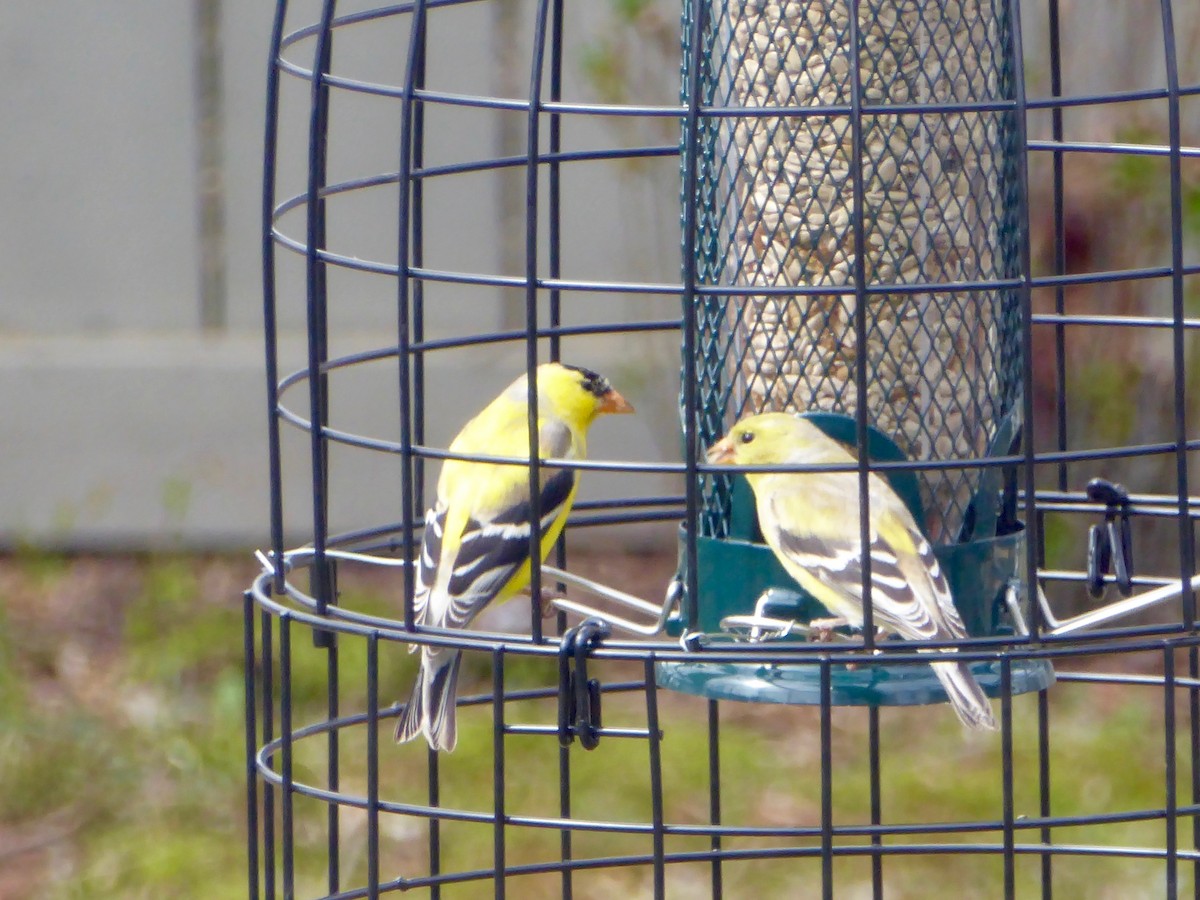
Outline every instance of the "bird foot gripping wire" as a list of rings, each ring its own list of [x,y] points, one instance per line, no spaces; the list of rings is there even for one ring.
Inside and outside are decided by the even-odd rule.
[[[598,746],[601,723],[601,688],[599,680],[587,677],[587,658],[592,649],[611,634],[611,626],[599,618],[589,618],[564,633],[559,652],[558,736],[561,747],[569,747],[577,735],[584,750],[592,750]]]
[[[842,619],[819,619],[803,624],[786,614],[800,605],[800,595],[778,588],[769,588],[758,597],[753,615],[733,615],[722,618],[720,624],[722,630],[732,636],[734,640],[755,643],[786,638],[796,634],[806,635],[814,641],[851,640],[847,636],[833,630],[847,623]]]
[[[768,588],[757,598],[753,615],[732,615],[723,617],[720,622],[721,629],[732,636],[734,640],[755,643],[786,638],[798,630],[805,630],[790,613],[798,607],[799,595],[776,588]]]

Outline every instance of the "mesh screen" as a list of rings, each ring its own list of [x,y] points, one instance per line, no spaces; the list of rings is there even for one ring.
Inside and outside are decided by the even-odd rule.
[[[731,297],[702,297],[695,308],[699,355],[685,370],[700,386],[700,439],[707,444],[743,414],[771,410],[823,410],[854,414],[861,400],[855,373],[860,355],[866,358],[866,417],[916,460],[972,459],[984,455],[998,420],[1013,406],[1021,369],[1018,298],[1014,290],[988,284],[1017,274],[1016,203],[1017,124],[1012,110],[953,109],[957,105],[1011,99],[1010,24],[1003,2],[859,1],[855,35],[847,2],[763,2],[759,0],[689,0],[685,21],[705,7],[706,26],[699,54],[684,47],[684,68],[701,65],[701,107],[733,112],[702,117],[696,253],[700,283],[747,288]],[[921,473],[928,532],[938,542],[955,538],[976,484],[968,470],[947,469]],[[708,534],[722,535],[728,515],[728,486],[722,477],[705,484],[703,524]],[[856,340],[856,285],[859,278],[866,288],[866,341]],[[858,147],[850,106],[856,78],[861,98]],[[755,287],[820,289],[780,296],[755,293]],[[887,290],[900,285],[928,286],[917,290]]]

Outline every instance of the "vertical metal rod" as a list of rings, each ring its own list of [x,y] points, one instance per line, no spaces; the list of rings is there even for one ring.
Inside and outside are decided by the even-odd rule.
[[[1164,60],[1167,86],[1171,236],[1171,266],[1175,452],[1180,556],[1179,566],[1183,592],[1181,598],[1184,627],[1190,629],[1196,626],[1196,598],[1190,582],[1195,570],[1195,537],[1190,512],[1187,442],[1187,348],[1184,324],[1186,315],[1184,275],[1182,151],[1179,69],[1171,0],[1160,0],[1164,47]]]
[[[308,376],[310,411],[310,444],[313,503],[313,554],[310,572],[319,615],[323,615],[331,599],[326,546],[328,530],[328,445],[324,431],[328,421],[328,376],[324,369],[328,351],[326,269],[319,255],[326,242],[325,200],[323,196],[327,169],[329,90],[326,77],[330,70],[332,51],[332,24],[337,0],[323,0],[317,34],[310,100],[306,202],[306,320],[308,336]],[[327,633],[317,631],[313,637],[318,641]]]
[[[1002,777],[1003,833],[1004,856],[1003,860],[1004,896],[1009,900],[1015,899],[1015,818],[1012,717],[1012,678],[1010,657],[1005,653],[1001,658],[1001,676],[1000,681]]]
[[[681,387],[684,410],[683,419],[683,448],[685,471],[685,589],[683,601],[684,619],[693,628],[698,622],[698,579],[697,540],[700,509],[698,459],[698,400],[694,366],[697,352],[696,325],[698,287],[697,278],[698,181],[702,59],[709,0],[692,0],[693,17],[689,25],[690,66],[688,70],[682,146],[682,312],[681,316],[684,371]]]
[[[1167,91],[1171,228],[1171,265],[1175,456],[1181,579],[1183,591],[1181,598],[1183,624],[1188,630],[1196,627],[1196,597],[1190,581],[1196,565],[1194,526],[1189,514],[1190,498],[1187,446],[1187,349],[1184,322],[1185,312],[1183,225],[1182,149],[1179,72],[1172,0],[1160,0]],[[1168,892],[1177,890],[1176,778],[1174,686],[1176,661],[1169,648],[1164,651],[1169,682],[1165,701],[1167,755],[1168,841]],[[1194,681],[1189,690],[1192,748],[1192,797],[1194,803],[1200,803],[1200,776],[1197,772],[1197,759],[1200,755],[1200,723],[1197,719],[1200,701]],[[1192,815],[1193,846],[1200,850],[1200,816]],[[1197,647],[1189,649],[1189,670],[1194,679],[1200,670],[1197,660]],[[1200,884],[1200,862],[1193,862],[1193,878]]]
[[[871,573],[872,569],[869,482],[871,471],[868,451],[867,392],[868,356],[866,352],[868,327],[867,318],[868,309],[866,253],[861,250],[854,255],[854,326],[856,347],[854,377],[856,393],[855,406],[856,442],[860,450],[858,454],[858,503],[863,619],[862,632],[864,644],[868,650],[875,644],[871,593]],[[852,189],[852,226],[856,248],[866,248],[863,159],[864,148],[861,71],[855,61],[860,59],[859,2],[855,0],[850,5],[847,40],[850,45],[853,76],[850,80],[851,177]]]
[[[547,216],[548,238],[547,262],[550,279],[558,279],[561,275],[561,170],[559,160],[552,158],[548,165],[548,203]],[[555,102],[562,100],[564,20],[563,0],[553,0],[551,12],[550,65],[550,101]],[[570,747],[558,747],[559,777],[559,815],[565,821],[570,820],[571,811],[571,764]],[[561,339],[557,330],[561,324],[561,290],[553,287],[549,292],[549,323],[552,330],[549,345],[550,360],[561,360]],[[549,114],[549,153],[553,157],[561,151],[562,115],[555,110]],[[569,826],[560,830],[560,859],[565,863],[573,858],[573,835]],[[570,900],[573,896],[573,870],[565,864],[560,873],[560,892],[562,900]],[[555,562],[558,568],[565,569],[567,562],[567,537],[565,531],[556,543]],[[557,622],[557,632],[560,636],[566,628],[567,618],[560,611]],[[559,585],[555,588],[561,591],[563,586]]]
[[[503,648],[493,650],[492,661],[493,681],[492,685],[493,729],[493,791],[494,813],[493,852],[494,896],[497,900],[503,900],[506,890],[506,825],[505,712],[504,708],[505,678],[504,668],[505,658]]]
[[[571,776],[569,747],[564,747],[560,745],[558,749],[559,765],[559,816],[565,822],[569,821],[571,816]],[[571,828],[568,824],[560,830],[560,858],[563,863],[569,862],[573,857]],[[571,868],[565,864],[561,871],[560,893],[563,900],[571,900],[573,893],[573,881]]]
[[[421,350],[411,351],[411,399],[409,403],[412,426],[412,442],[420,446],[425,445],[425,352]],[[419,269],[424,265],[424,182],[422,177],[413,177],[410,170],[410,207],[408,223],[411,237],[410,250],[412,266]],[[424,167],[424,137],[425,105],[419,101],[411,105],[408,130],[402,133],[411,135],[410,148],[412,169],[419,171]],[[425,87],[427,31],[422,17],[420,28],[413,27],[412,68],[405,81],[416,91]],[[409,282],[411,297],[411,331],[413,343],[419,344],[425,340],[424,281],[417,279]],[[412,509],[417,512],[426,508],[424,475],[425,458],[418,456],[411,459],[412,479]]]
[[[561,151],[561,114],[553,110],[549,115],[549,152],[552,157],[548,164],[548,207],[547,211],[548,243],[547,260],[550,279],[558,279],[561,274],[561,200],[560,163],[554,156]],[[563,64],[563,0],[552,0],[550,48],[550,101],[555,102],[562,100]],[[561,291],[556,287],[549,290],[549,322],[552,329],[558,328],[561,323]],[[560,359],[560,334],[554,329],[550,337],[550,359],[556,361]]]
[[[1054,274],[1060,276],[1066,274],[1065,208],[1064,189],[1064,154],[1060,147],[1064,135],[1062,107],[1054,106],[1051,111],[1052,136],[1055,147],[1052,154],[1053,180]],[[1067,396],[1065,350],[1065,326],[1060,319],[1054,325],[1055,355],[1056,415],[1057,448],[1061,453],[1067,450]],[[1049,0],[1049,61],[1052,98],[1060,98],[1062,93],[1059,4],[1058,0]],[[1055,312],[1059,317],[1065,314],[1065,287],[1058,283],[1055,287]],[[1063,461],[1058,464],[1058,489],[1065,492],[1068,488],[1068,464]],[[1014,76],[1020,79],[1023,75],[1019,70]],[[1027,347],[1025,353],[1029,354],[1032,349]]]
[[[415,555],[414,520],[414,474],[412,393],[414,387],[410,372],[410,303],[413,290],[410,263],[412,200],[416,187],[413,176],[413,159],[418,143],[416,135],[417,105],[414,93],[423,64],[426,26],[426,0],[414,0],[401,105],[401,134],[398,169],[397,324],[397,353],[399,389],[401,507],[402,551],[405,559],[412,560]],[[413,603],[416,576],[410,564],[403,569],[405,629],[415,629]],[[436,826],[436,819],[430,819],[431,830]]]
[[[440,773],[439,754],[431,749],[427,752],[428,782],[428,794],[430,807],[435,809],[440,807]],[[441,874],[440,831],[440,818],[435,815],[430,818],[429,829],[429,866],[431,879]],[[430,900],[441,900],[441,883],[435,880],[430,888]]]
[[[366,696],[367,728],[366,741],[367,859],[367,883],[368,897],[374,900],[379,896],[379,715],[378,652],[379,632],[373,631],[367,636],[366,655]]]
[[[257,767],[257,709],[255,672],[256,668],[254,606],[251,591],[243,593],[243,644],[246,771],[248,895],[251,900],[259,898],[259,858],[258,854],[260,838],[258,816]]]
[[[571,763],[570,746],[558,746],[559,792],[559,816],[565,823],[570,821],[572,807],[571,784]],[[571,827],[568,823],[559,831],[560,843],[560,858],[563,863],[568,863],[573,857],[573,833]],[[560,892],[562,900],[570,900],[573,896],[573,868],[565,864],[560,871]],[[556,550],[556,565],[561,569],[565,569],[566,559],[566,550],[565,541],[560,538]],[[559,611],[556,617],[556,629],[559,636],[563,635],[567,629],[567,619],[564,613]],[[560,583],[556,589],[562,591],[564,586]]]
[[[1027,519],[1033,519],[1035,527],[1026,534],[1026,540],[1033,541],[1032,535],[1036,535],[1037,539],[1033,554],[1036,565],[1039,571],[1045,566],[1046,561],[1043,537],[1045,533],[1045,511],[1027,504],[1026,509],[1027,514],[1032,508],[1032,515],[1027,515]],[[1027,606],[1029,619],[1028,627],[1031,635],[1039,634],[1043,625],[1043,613],[1041,604],[1035,595],[1029,598]],[[1038,584],[1036,578],[1031,578],[1021,585],[1021,590],[1026,590],[1031,583]]]
[[[274,685],[273,620],[270,613],[264,610],[260,616],[261,649],[262,653],[262,741],[264,745],[274,741]],[[264,895],[269,900],[275,898],[275,789],[269,781],[263,782],[263,873]],[[271,758],[267,758],[267,768],[272,767]]]
[[[823,900],[833,900],[834,895],[833,880],[833,848],[832,723],[831,663],[828,655],[821,657],[819,665],[820,681],[820,762],[821,846],[821,889]]]
[[[327,847],[328,869],[327,873],[328,891],[332,896],[340,891],[340,825],[338,804],[332,802],[327,805]],[[325,642],[327,658],[327,721],[335,721],[339,715],[339,635],[329,631]],[[330,792],[338,792],[340,784],[340,728],[330,728],[327,739],[327,785]]]
[[[878,827],[882,822],[881,771],[880,732],[879,723],[879,706],[868,706],[868,752],[870,787],[870,804],[871,824]],[[872,854],[872,895],[876,900],[880,900],[884,897],[882,838],[877,832],[871,836],[871,845],[876,850]]]
[[[1166,898],[1178,897],[1178,870],[1177,797],[1177,759],[1175,743],[1176,726],[1175,703],[1176,674],[1174,652],[1169,642],[1164,642],[1163,651],[1164,780],[1165,855],[1166,867]]]
[[[284,591],[284,546],[280,427],[278,401],[278,344],[275,269],[275,244],[273,232],[276,180],[279,101],[279,68],[282,38],[288,0],[278,0],[271,33],[266,96],[263,176],[261,206],[261,235],[265,371],[266,377],[271,534],[274,591],[280,594]]]
[[[1017,219],[1025,226],[1019,229],[1019,262],[1021,273],[1019,293],[1022,322],[1022,466],[1026,529],[1024,597],[1037,598],[1038,549],[1040,541],[1040,519],[1036,513],[1036,457],[1034,441],[1034,414],[1033,391],[1031,253],[1028,223],[1029,217],[1027,102],[1023,75],[1024,63],[1019,0],[1009,0],[1011,43],[1011,70],[1014,74],[1014,126],[1017,131]],[[1040,615],[1031,616],[1029,639],[1036,640],[1040,632]],[[1029,606],[1035,608],[1039,605],[1033,599]]]
[[[283,892],[285,898],[294,898],[294,839],[293,806],[294,795],[293,772],[291,647],[291,615],[285,612],[280,615],[280,721],[281,741],[280,748],[281,770],[281,828]]]
[[[1049,691],[1044,688],[1038,692],[1038,713],[1039,813],[1043,819],[1048,819],[1051,813],[1050,719],[1049,714]],[[1041,853],[1041,887],[1043,900],[1050,900],[1053,888],[1052,867],[1053,855],[1048,849]],[[1040,836],[1043,846],[1048,847],[1052,842],[1052,832],[1049,826],[1043,826],[1040,830]]]
[[[664,807],[661,748],[661,736],[655,672],[655,654],[651,652],[644,659],[643,677],[646,696],[651,803],[653,834],[653,895],[656,900],[665,898],[665,840]]]
[[[715,828],[722,823],[721,803],[721,777],[719,743],[720,734],[719,703],[711,698],[708,702],[709,779],[710,823]],[[721,859],[714,855],[711,865],[712,900],[720,900],[723,893],[722,883],[723,879]],[[710,839],[710,847],[715,853],[721,850],[722,843],[720,835],[714,831]]]
[[[528,415],[530,518],[530,623],[532,640],[539,643],[543,640],[540,597],[541,593],[541,489],[537,386],[536,371],[538,364],[538,224],[540,145],[540,117],[542,110],[542,85],[549,15],[549,0],[539,0],[535,19],[533,51],[528,94],[525,231],[525,323]]]
[[[1190,751],[1191,801],[1194,807],[1200,807],[1200,687],[1200,649],[1193,645],[1188,652],[1188,670],[1190,681],[1188,692],[1190,737]],[[1193,862],[1193,885],[1200,885],[1200,815],[1192,815],[1192,824],[1193,848],[1197,854]]]
[[[399,159],[397,325],[401,467],[403,554],[408,561],[415,558],[414,513],[424,507],[423,460],[414,461],[411,425],[416,417],[421,441],[424,436],[424,378],[423,359],[416,365],[421,377],[417,412],[412,409],[412,392],[417,391],[417,382],[410,374],[410,298],[423,297],[423,282],[412,280],[409,259],[423,260],[423,185],[413,174],[413,165],[423,163],[423,136],[424,106],[415,99],[414,91],[424,84],[426,45],[427,0],[414,0],[407,53],[401,116],[401,139]],[[440,770],[438,753],[430,748],[427,752],[427,789],[429,806],[435,809],[440,806]],[[429,875],[434,879],[441,873],[440,817],[434,815],[429,818]],[[406,630],[415,628],[413,604],[415,585],[414,566],[404,566],[404,617]],[[423,328],[423,298],[420,306],[414,306],[412,326]],[[441,900],[441,883],[435,879],[430,887],[430,900]],[[422,476],[420,486],[414,489],[416,472]]]

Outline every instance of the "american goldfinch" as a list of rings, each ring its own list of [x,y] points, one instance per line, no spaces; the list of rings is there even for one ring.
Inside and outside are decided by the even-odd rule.
[[[415,581],[414,618],[419,624],[453,629],[464,628],[493,600],[505,600],[530,584],[530,485],[528,468],[518,464],[487,463],[448,459],[441,468],[435,505],[427,511]],[[550,362],[537,368],[539,458],[582,459],[586,453],[586,434],[594,419],[601,414],[633,412],[633,407],[597,372]],[[452,750],[456,743],[456,683],[461,660],[460,650],[425,645],[413,693],[397,724],[396,740],[407,741],[422,732],[433,750]],[[450,444],[449,452],[529,459],[528,394],[527,376],[521,376],[464,427]],[[572,469],[544,468],[540,472],[540,556],[543,560],[561,533],[575,497],[579,473]]]
[[[833,614],[860,628],[863,622],[863,552],[858,511],[859,473],[851,472],[745,473],[755,496],[760,527],[766,541],[789,574]],[[874,625],[911,639],[948,640],[966,637],[966,630],[955,607],[945,576],[907,506],[883,479],[874,473],[869,475],[870,592]],[[786,413],[768,413],[744,418],[707,452],[710,464],[764,465],[854,465],[854,457],[813,423]],[[938,661],[931,664],[960,720],[971,729],[995,729],[996,724],[989,702],[965,662]]]

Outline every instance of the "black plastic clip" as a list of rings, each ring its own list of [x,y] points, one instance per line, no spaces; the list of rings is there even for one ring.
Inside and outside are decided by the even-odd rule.
[[[569,747],[577,734],[584,749],[591,750],[598,746],[601,723],[601,696],[600,681],[589,679],[587,673],[587,659],[589,652],[612,632],[608,622],[592,617],[570,629],[563,635],[559,651],[558,737],[561,747]],[[570,668],[574,658],[574,671]]]
[[[1097,478],[1088,482],[1086,489],[1087,497],[1094,502],[1105,504],[1104,524],[1089,527],[1087,583],[1089,594],[1095,599],[1103,594],[1104,580],[1111,567],[1120,594],[1124,597],[1131,596],[1133,588],[1132,544],[1128,493],[1123,486]]]

